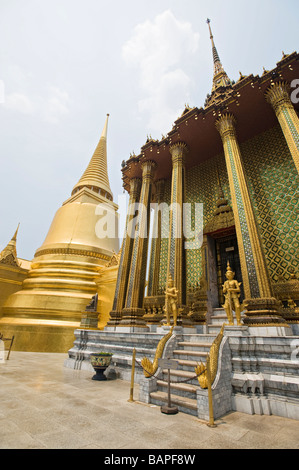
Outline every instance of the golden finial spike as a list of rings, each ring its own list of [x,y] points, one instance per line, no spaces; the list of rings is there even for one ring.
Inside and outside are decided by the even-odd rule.
[[[212,21],[208,18],[207,17],[207,21],[206,21],[208,25],[210,34],[210,39],[213,39],[213,36],[210,24],[211,22]]]
[[[17,236],[20,224],[21,223],[19,223],[15,233],[12,239],[12,241],[16,241],[17,240]]]
[[[80,179],[73,189],[72,194],[84,187],[88,187],[93,189],[94,191],[98,192],[102,190],[112,198],[112,193],[109,182],[107,164],[107,145],[106,147],[107,136],[108,120],[109,114],[107,114],[105,124],[99,141],[91,159],[85,171]]]
[[[106,119],[105,124],[101,135],[101,139],[103,136],[103,138],[107,138],[107,137],[108,121],[109,115],[108,113]]]

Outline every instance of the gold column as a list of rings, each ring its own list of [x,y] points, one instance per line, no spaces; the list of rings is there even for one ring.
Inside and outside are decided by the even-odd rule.
[[[140,202],[140,209],[138,215],[138,229],[135,234],[130,270],[130,274],[127,289],[126,302],[125,307],[122,311],[122,319],[119,326],[132,326],[145,327],[146,325],[142,317],[145,313],[143,306],[146,273],[149,225],[150,221],[150,206],[154,173],[156,167],[156,163],[152,161],[147,161],[142,164],[142,182]]]
[[[265,96],[267,101],[273,108],[281,127],[298,172],[299,174],[299,120],[290,98],[290,86],[285,82],[276,82],[266,92]]]
[[[153,228],[153,234],[151,250],[151,263],[149,275],[147,295],[150,296],[155,296],[158,294],[159,278],[160,264],[161,242],[161,233],[162,229],[161,220],[162,215],[159,206],[163,200],[165,184],[165,180],[161,179],[156,182],[156,201],[157,206],[155,210]]]
[[[185,256],[183,230],[183,205],[185,198],[185,158],[188,151],[187,145],[183,142],[179,142],[172,145],[170,148],[172,159],[172,177],[171,196],[170,223],[170,230],[168,254],[168,265],[167,280],[170,273],[171,275],[175,286],[178,290],[178,305],[181,306],[186,304],[186,279]]]
[[[134,240],[134,234],[128,232],[129,223],[135,215],[129,212],[127,216],[125,234],[122,244],[121,255],[114,297],[113,308],[110,314],[110,319],[106,326],[114,326],[118,325],[121,319],[121,313],[125,304],[126,292],[130,270],[130,264]],[[129,209],[133,208],[134,204],[138,203],[139,201],[141,185],[141,178],[134,178],[130,180],[130,190]]]
[[[257,325],[283,322],[282,318],[277,314],[278,302],[273,296],[265,259],[257,225],[252,205],[250,198],[242,161],[241,154],[236,133],[236,120],[232,114],[226,114],[217,120],[216,127],[222,138],[231,194],[239,250],[241,267],[244,286],[245,299],[244,303],[247,308],[246,313],[247,317],[244,321],[245,324]]]

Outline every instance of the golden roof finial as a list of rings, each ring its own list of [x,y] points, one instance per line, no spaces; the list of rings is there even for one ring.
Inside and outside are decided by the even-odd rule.
[[[78,190],[84,187],[89,187],[98,192],[102,189],[112,197],[112,193],[109,182],[107,164],[107,135],[108,121],[109,113],[107,115],[105,123],[99,142],[89,163],[85,171],[80,179],[73,189],[72,194],[73,194]]]
[[[217,97],[219,89],[223,91],[226,87],[230,91],[232,84],[223,67],[219,57],[218,52],[215,45],[213,36],[210,24],[211,21],[208,17],[207,22],[209,29],[212,46],[212,51],[214,66],[212,93],[206,100],[206,106],[208,106],[215,101],[217,101]]]
[[[17,239],[17,235],[19,228],[20,224],[19,223],[16,231],[14,235],[7,245],[0,253],[0,262],[4,263],[5,264],[9,264],[15,266],[19,266],[19,263],[17,257],[16,243]]]
[[[210,33],[210,39],[213,39],[213,35],[211,30],[211,26],[210,25],[211,21],[208,17],[207,20],[208,21],[206,21],[208,25]]]
[[[14,241],[18,240],[17,239],[17,236],[20,224],[21,223],[19,223],[15,233],[12,239]]]
[[[210,36],[210,38],[212,43],[212,47],[213,55],[214,64],[216,63],[220,63],[220,59],[215,45],[213,36],[210,24],[211,21],[208,17],[207,22],[209,28]]]

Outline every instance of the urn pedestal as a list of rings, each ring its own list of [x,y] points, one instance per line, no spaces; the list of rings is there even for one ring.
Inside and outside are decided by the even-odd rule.
[[[104,374],[105,370],[109,367],[113,353],[108,353],[102,352],[100,353],[95,353],[90,356],[90,361],[96,373],[92,378],[92,380],[102,381],[107,380],[107,378]]]

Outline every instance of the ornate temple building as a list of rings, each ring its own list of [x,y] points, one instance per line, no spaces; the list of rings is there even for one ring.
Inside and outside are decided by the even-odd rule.
[[[133,155],[122,165],[123,185],[130,196],[130,203],[138,202],[148,208],[147,213],[140,213],[138,225],[150,224],[150,203],[156,203],[153,224],[156,229],[148,261],[148,239],[138,235],[133,237],[127,235],[122,250],[113,308],[108,326],[120,328],[130,326],[136,330],[159,324],[164,317],[165,291],[170,275],[178,291],[179,323],[185,327],[208,324],[215,308],[221,308],[224,303],[223,287],[228,262],[241,286],[240,298],[244,314],[243,323],[248,326],[291,326],[297,331],[299,319],[298,229],[299,141],[298,99],[292,101],[292,81],[299,76],[299,57],[296,52],[282,57],[273,70],[265,70],[261,76],[241,76],[237,82],[230,81],[220,60],[208,20],[213,55],[214,71],[212,88],[203,108],[187,106],[168,134],[160,140],[148,138],[139,155]],[[203,221],[202,246],[195,248],[186,248],[186,237],[176,237],[175,232],[178,228],[184,233],[182,212],[185,203],[203,203]],[[170,208],[170,229],[166,234],[160,209],[163,204]],[[199,221],[193,208],[191,214],[191,227],[194,231]],[[146,280],[147,264],[149,275]]]
[[[214,69],[212,88],[202,108],[186,106],[167,135],[160,140],[148,138],[138,155],[133,154],[122,165],[123,188],[129,195],[126,230],[120,251],[117,236],[99,237],[97,228],[103,223],[103,206],[118,218],[108,179],[106,143],[108,117],[98,145],[85,172],[73,189],[70,197],[57,212],[44,242],[31,262],[19,259],[16,250],[16,234],[0,254],[0,333],[15,336],[15,350],[68,352],[65,367],[92,370],[91,355],[109,352],[112,358],[106,375],[129,380],[137,359],[136,379],[140,385],[140,401],[161,405],[169,400],[167,388],[171,387],[171,401],[182,411],[206,420],[213,402],[215,419],[233,410],[254,414],[273,414],[299,420],[299,383],[298,360],[299,322],[299,220],[299,102],[298,95],[299,53],[284,54],[273,70],[264,70],[261,76],[240,76],[237,82],[231,81],[222,66],[208,19]],[[167,367],[158,361],[162,358],[171,360]]]
[[[215,311],[223,310],[225,302],[224,284],[229,265],[240,287],[243,326],[257,328],[266,326],[299,334],[298,220],[299,142],[298,100],[292,100],[292,81],[299,77],[299,57],[296,52],[282,57],[273,70],[265,70],[261,76],[240,76],[237,82],[230,80],[221,63],[208,20],[214,68],[212,88],[202,108],[187,106],[167,135],[160,140],[148,138],[138,155],[132,155],[122,166],[123,187],[130,195],[129,205],[140,203],[146,210],[138,212],[137,231],[125,234],[120,253],[117,238],[98,238],[95,230],[99,217],[95,209],[101,202],[116,210],[108,179],[106,150],[107,118],[101,138],[86,170],[74,188],[70,197],[57,212],[44,242],[31,262],[18,263],[15,250],[16,236],[1,254],[0,265],[1,275],[0,284],[1,306],[0,331],[8,335],[15,334],[15,349],[47,351],[67,351],[82,331],[82,316],[93,295],[98,294],[99,331],[137,333],[156,332],[165,319],[165,292],[170,278],[177,291],[177,324],[187,330],[201,332],[211,324]],[[182,213],[187,203],[191,208],[189,223],[191,231],[199,243],[190,246]],[[149,232],[151,214],[155,237],[141,236],[142,229]],[[202,203],[203,213],[200,220],[194,206]],[[162,206],[168,208],[169,224],[165,224]],[[127,218],[128,227],[135,214],[129,211]]]
[[[72,346],[74,339],[74,330],[80,326],[82,315],[93,296],[98,292],[98,309],[99,321],[97,326],[101,328],[107,323],[112,304],[117,272],[119,244],[117,236],[117,207],[114,203],[109,183],[107,167],[107,137],[108,115],[102,135],[86,170],[73,189],[70,198],[57,210],[44,243],[36,252],[32,262],[18,260],[16,252],[16,233],[0,256],[0,270],[1,274],[0,285],[0,332],[8,337],[14,335],[15,339],[14,348],[19,350],[65,352]],[[105,210],[109,210],[115,218],[115,237],[103,238],[97,232],[97,225],[105,214]]]

